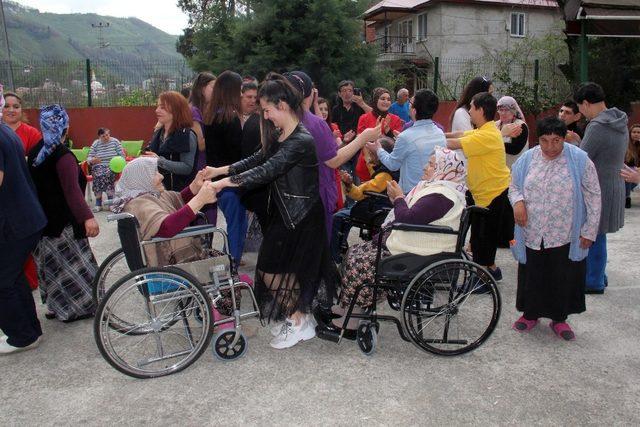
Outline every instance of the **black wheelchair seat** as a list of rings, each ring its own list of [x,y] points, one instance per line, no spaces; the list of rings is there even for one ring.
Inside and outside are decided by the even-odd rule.
[[[440,261],[452,259],[462,259],[461,254],[443,252],[438,254],[423,256],[410,253],[399,254],[384,258],[380,262],[378,273],[380,277],[396,281],[409,281],[414,277],[422,270],[430,265]]]

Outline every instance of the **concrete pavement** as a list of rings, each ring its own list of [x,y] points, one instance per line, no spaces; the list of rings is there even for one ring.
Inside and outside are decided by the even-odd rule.
[[[499,286],[503,301],[503,313],[495,333],[480,349],[460,357],[446,358],[430,355],[401,340],[391,325],[382,324],[378,349],[372,357],[363,356],[352,341],[339,345],[315,339],[282,352],[268,346],[270,336],[266,328],[250,339],[248,353],[240,360],[224,363],[214,358],[209,350],[194,364],[181,373],[153,380],[136,380],[116,372],[101,357],[94,342],[91,319],[70,324],[44,319],[44,307],[38,305],[44,332],[42,345],[36,350],[0,358],[0,425],[138,425],[142,424],[177,425],[225,424],[230,425],[466,425],[470,424],[567,425],[638,425],[640,421],[640,267],[640,198],[636,193],[623,230],[609,237],[609,287],[603,296],[587,296],[587,312],[569,318],[578,340],[568,343],[555,338],[546,320],[529,334],[518,334],[509,328],[518,315],[515,310],[516,265],[508,252],[501,249],[498,262],[505,277]],[[92,244],[99,262],[118,246],[113,224],[106,224],[106,212],[98,215],[102,233]],[[251,271],[256,257],[251,256],[244,270]]]

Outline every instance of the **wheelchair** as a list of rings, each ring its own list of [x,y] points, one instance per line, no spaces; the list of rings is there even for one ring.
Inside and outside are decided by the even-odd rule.
[[[95,290],[99,302],[94,321],[94,337],[100,353],[111,366],[122,373],[137,378],[150,378],[168,375],[185,369],[199,358],[211,342],[214,355],[222,361],[234,360],[244,355],[247,349],[247,340],[242,331],[241,322],[253,317],[260,318],[260,312],[251,286],[234,278],[231,268],[232,260],[229,253],[227,235],[223,230],[209,225],[189,226],[172,238],[156,238],[141,242],[138,222],[132,214],[123,213],[108,216],[108,221],[117,221],[117,228],[122,248],[112,254],[111,260],[125,261],[129,272],[120,277],[113,285]],[[145,248],[179,239],[195,242],[200,251],[196,259],[184,261],[173,265],[153,267],[149,265]],[[214,310],[222,304],[223,295],[230,295],[232,314],[214,317]],[[238,299],[243,292],[249,294],[252,307],[245,311],[241,310]],[[214,240],[222,240],[221,249],[214,249]],[[225,329],[214,328],[221,325],[232,326]]]
[[[460,355],[476,349],[487,340],[497,325],[501,310],[501,298],[495,280],[487,269],[471,261],[463,248],[470,225],[471,215],[481,215],[487,212],[485,208],[470,206],[463,210],[457,232],[449,227],[429,225],[392,224],[391,230],[456,236],[455,252],[424,256],[405,253],[382,258],[383,232],[378,232],[374,283],[367,283],[357,288],[346,311],[345,318],[341,328],[326,327],[330,314],[316,311],[316,319],[320,326],[316,329],[320,338],[339,343],[344,339],[347,325],[352,318],[360,320],[355,335],[355,340],[360,350],[367,355],[373,354],[377,347],[380,322],[390,322],[395,325],[402,339],[412,343],[422,351],[444,356]],[[364,287],[370,287],[373,294],[373,305],[362,314],[353,312],[358,296]],[[377,306],[382,291],[386,293],[389,306],[400,313],[399,317],[379,314]],[[380,231],[380,223],[374,222],[366,224],[367,229]],[[385,197],[373,192],[370,197]],[[361,223],[356,221],[351,224],[357,228]]]

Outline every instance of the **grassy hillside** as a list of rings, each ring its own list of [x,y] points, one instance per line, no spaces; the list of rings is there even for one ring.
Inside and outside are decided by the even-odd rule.
[[[35,9],[25,7],[16,3],[5,1],[5,12],[12,56],[17,62],[25,62],[37,60],[63,60],[88,58],[123,61],[141,59],[164,60],[183,59],[175,50],[176,36],[170,35],[136,18],[123,18],[109,17],[92,14],[64,14],[42,13]],[[93,29],[91,25],[99,22],[109,22],[110,26],[102,31],[105,44],[109,43],[109,47],[99,48],[98,29]]]

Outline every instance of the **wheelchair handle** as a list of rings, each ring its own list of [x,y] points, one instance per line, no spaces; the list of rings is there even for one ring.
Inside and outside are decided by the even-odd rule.
[[[435,225],[418,225],[402,223],[397,223],[392,225],[392,230],[407,231],[422,232],[439,234],[443,234],[458,235],[458,231],[452,229],[451,227]]]
[[[365,196],[383,199],[388,199],[388,196],[385,194],[380,193],[371,191],[364,191],[363,193]]]

